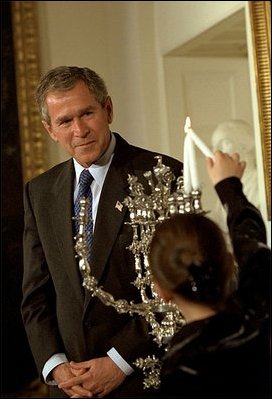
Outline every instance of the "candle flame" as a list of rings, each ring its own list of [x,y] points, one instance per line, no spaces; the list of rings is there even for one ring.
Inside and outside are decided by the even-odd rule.
[[[184,128],[185,133],[189,133],[188,132],[191,127],[191,121],[189,116],[187,116],[186,119],[185,123]]]

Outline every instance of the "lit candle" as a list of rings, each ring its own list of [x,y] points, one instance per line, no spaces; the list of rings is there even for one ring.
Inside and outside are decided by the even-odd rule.
[[[191,136],[191,138],[202,153],[207,157],[214,159],[214,155],[212,152],[206,145],[197,135],[193,130],[191,127],[191,122],[189,117],[187,116],[184,128],[185,133],[186,133]]]
[[[189,170],[191,182],[191,185],[193,190],[198,190],[199,188],[199,182],[197,168],[195,150],[195,145],[190,135],[186,135],[187,138],[188,136],[188,150],[189,166]]]
[[[190,176],[189,157],[189,151],[190,139],[188,135],[186,135],[184,140],[183,157],[183,173],[184,191],[187,195],[188,194],[192,191],[192,188]]]

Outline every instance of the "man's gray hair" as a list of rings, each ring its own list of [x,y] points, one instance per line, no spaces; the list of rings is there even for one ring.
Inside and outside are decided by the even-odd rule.
[[[36,99],[42,119],[50,125],[50,117],[47,110],[46,99],[48,93],[56,91],[66,91],[72,89],[78,81],[83,81],[89,89],[95,96],[98,102],[103,106],[108,95],[107,87],[103,79],[94,71],[86,67],[68,66],[60,66],[48,71],[41,79],[37,87],[36,94]]]

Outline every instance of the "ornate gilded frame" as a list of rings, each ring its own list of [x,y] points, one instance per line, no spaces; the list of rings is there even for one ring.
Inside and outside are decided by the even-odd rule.
[[[270,1],[248,1],[249,9],[252,37],[253,55],[254,61],[255,77],[258,106],[260,129],[261,134],[262,152],[264,173],[267,209],[268,220],[271,220],[271,32],[271,5]]]
[[[14,55],[16,78],[19,123],[20,127],[21,149],[22,169],[24,182],[45,171],[47,167],[47,150],[45,138],[45,133],[42,127],[39,113],[35,101],[35,91],[40,75],[39,52],[38,32],[37,11],[36,1],[11,1],[13,37],[15,53]]]

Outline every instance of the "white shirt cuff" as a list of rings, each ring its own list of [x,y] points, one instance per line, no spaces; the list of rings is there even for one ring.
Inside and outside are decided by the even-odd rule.
[[[57,353],[59,354],[54,354],[45,364],[43,368],[42,373],[45,383],[49,385],[57,385],[57,383],[51,378],[50,374],[53,369],[60,364],[68,362],[68,360],[65,354],[63,353]]]
[[[115,348],[111,348],[107,353],[107,354],[113,361],[127,376],[131,374],[134,370],[120,355],[116,350]]]

